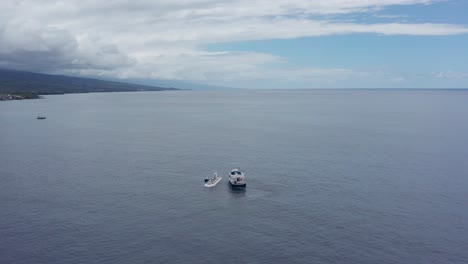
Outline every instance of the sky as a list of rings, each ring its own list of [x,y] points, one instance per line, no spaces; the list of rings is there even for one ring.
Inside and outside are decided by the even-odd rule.
[[[0,5],[0,68],[131,81],[136,80],[172,80],[238,88],[282,89],[323,88],[468,88],[468,1],[464,0],[226,0],[109,0],[105,1],[85,0],[1,0]]]

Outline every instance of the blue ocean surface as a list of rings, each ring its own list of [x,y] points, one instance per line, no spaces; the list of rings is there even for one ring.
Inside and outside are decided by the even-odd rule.
[[[0,102],[0,263],[126,263],[468,263],[468,90],[228,90],[223,91],[183,91],[52,95],[44,99]],[[228,172],[238,166],[246,173],[247,185],[246,190],[233,190],[228,187]],[[215,188],[204,188],[203,179],[216,171],[224,178]],[[37,115],[46,115],[46,120],[36,120]]]

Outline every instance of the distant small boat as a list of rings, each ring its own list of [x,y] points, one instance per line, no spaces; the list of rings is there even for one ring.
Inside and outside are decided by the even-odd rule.
[[[216,171],[213,176],[214,177],[209,178],[205,178],[205,187],[212,187],[216,186],[216,184],[220,182],[222,178],[219,176],[218,175]]]
[[[44,116],[37,116],[37,119],[46,119],[46,117]]]

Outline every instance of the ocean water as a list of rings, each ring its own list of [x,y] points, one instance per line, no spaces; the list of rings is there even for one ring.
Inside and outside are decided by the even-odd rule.
[[[468,90],[231,90],[227,91],[185,91],[57,95],[41,100],[0,102],[0,263],[335,263],[468,263]],[[240,167],[246,172],[247,184],[245,191],[231,190],[227,184],[227,173],[234,167]],[[215,188],[204,188],[203,179],[216,171],[224,178]],[[47,115],[47,120],[36,120],[36,115]]]

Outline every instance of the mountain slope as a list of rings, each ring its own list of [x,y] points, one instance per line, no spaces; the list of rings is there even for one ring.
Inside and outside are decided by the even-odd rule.
[[[53,75],[20,71],[0,69],[0,93],[21,93],[44,94],[82,93],[93,92],[112,92],[135,91],[151,91],[174,90],[174,88],[165,88],[146,85],[134,84],[109,81],[87,78],[75,77],[59,75]]]
[[[199,83],[190,82],[177,80],[171,80],[151,79],[129,79],[124,82],[127,82],[144,85],[168,87],[176,87],[180,89],[201,90],[217,90],[238,89],[234,87],[230,87],[217,85],[211,85]],[[119,81],[118,79],[114,81]]]

